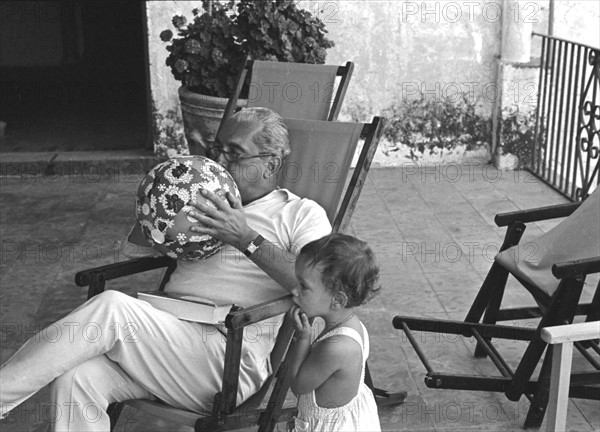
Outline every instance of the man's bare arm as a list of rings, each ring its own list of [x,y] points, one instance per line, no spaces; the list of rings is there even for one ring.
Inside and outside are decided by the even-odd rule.
[[[188,214],[198,220],[200,225],[190,228],[195,232],[199,234],[211,235],[215,238],[233,246],[243,252],[253,240],[257,238],[260,233],[254,230],[247,225],[245,216],[241,201],[228,192],[227,201],[208,191],[202,191],[203,196],[215,204],[216,209],[201,201],[192,202],[191,205],[196,208]],[[256,252],[249,257],[253,262],[273,279],[286,289],[291,290],[296,283],[294,269],[295,255],[276,244],[265,240]]]

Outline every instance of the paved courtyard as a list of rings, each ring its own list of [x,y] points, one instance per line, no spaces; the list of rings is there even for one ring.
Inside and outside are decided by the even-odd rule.
[[[503,238],[504,231],[492,223],[496,213],[567,202],[564,198],[528,173],[522,171],[500,172],[489,166],[474,163],[470,165],[427,166],[409,165],[404,168],[375,168],[371,170],[351,224],[350,232],[372,244],[381,265],[382,293],[362,309],[361,316],[370,333],[372,350],[369,362],[376,386],[392,390],[406,390],[409,396],[403,405],[380,409],[382,428],[389,431],[504,431],[521,429],[528,406],[527,399],[510,403],[503,394],[428,389],[423,382],[425,370],[404,336],[392,328],[391,319],[398,314],[443,318],[462,319],[475,295]],[[121,258],[114,243],[126,235],[133,220],[133,198],[141,175],[119,173],[118,169],[102,178],[93,173],[58,176],[14,171],[1,178],[0,209],[0,234],[2,242],[0,304],[2,338],[0,360],[4,361],[28,338],[84,301],[86,293],[74,285],[73,278],[77,270],[113,262]],[[450,372],[483,373],[493,370],[489,360],[472,358],[473,340],[418,335],[435,368]],[[45,388],[0,424],[1,432],[44,431],[48,422],[47,392]],[[571,431],[600,430],[599,402],[570,400],[568,426]],[[188,430],[159,422],[149,417],[139,416],[123,430],[148,431]],[[533,304],[527,293],[516,287],[507,291],[506,300],[514,305]],[[115,286],[131,292],[136,283],[153,283],[156,273],[132,278]],[[514,366],[524,346],[516,342],[503,344],[510,351],[509,362]],[[536,224],[525,233],[525,239],[549,230],[556,222]],[[584,296],[590,298],[589,284]]]

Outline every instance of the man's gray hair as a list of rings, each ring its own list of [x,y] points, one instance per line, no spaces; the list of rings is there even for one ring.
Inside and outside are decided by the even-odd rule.
[[[244,121],[258,123],[262,124],[262,129],[255,133],[253,137],[253,141],[262,151],[279,155],[285,158],[291,151],[289,143],[289,137],[287,128],[283,119],[279,114],[267,108],[259,107],[245,108],[233,114],[232,118],[238,121]]]

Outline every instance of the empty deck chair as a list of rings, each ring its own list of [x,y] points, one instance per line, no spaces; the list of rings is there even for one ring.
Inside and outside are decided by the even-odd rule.
[[[588,288],[595,291],[591,303],[581,305],[580,298],[589,275],[600,272],[600,187],[582,203],[574,203],[496,215],[496,225],[508,227],[504,242],[464,321],[423,319],[418,317],[396,316],[393,320],[394,327],[404,331],[427,370],[425,381],[428,387],[442,389],[473,390],[504,392],[510,401],[518,401],[524,394],[531,403],[524,427],[540,427],[548,401],[551,355],[544,355],[547,344],[540,336],[542,328],[572,323],[576,316],[583,316],[588,322],[600,319],[600,284],[588,284]],[[502,376],[479,376],[467,374],[449,374],[434,370],[412,333],[414,331],[453,334],[476,338],[477,343],[475,357],[490,357]],[[593,371],[573,374],[569,393],[570,397],[600,400],[600,369],[598,340],[574,345],[592,367]],[[537,307],[500,308],[509,276],[513,277],[531,294]],[[513,339],[527,342],[527,347],[514,372],[494,344],[492,339]],[[554,218],[566,218],[546,234],[524,244],[519,243],[527,223]],[[511,321],[538,318],[540,324],[534,329],[519,326],[495,324],[500,321]],[[531,378],[540,360],[542,364],[537,380]]]
[[[337,120],[355,66],[352,62],[348,62],[343,66],[331,65],[264,61],[247,59],[237,78],[236,89],[230,96],[218,128],[219,131],[226,120],[238,109],[242,107],[264,107],[269,108],[286,118],[293,118],[311,120],[333,121]],[[214,141],[214,136],[201,136],[198,132],[192,140],[198,143],[194,151],[199,154],[204,155],[206,150]],[[247,91],[247,99],[239,99],[245,87]]]
[[[223,118],[228,119],[234,111],[249,72],[247,107],[264,107],[269,108],[286,118],[293,118],[311,120],[333,121],[337,120],[354,68],[353,62],[347,62],[344,66],[317,64],[247,60],[238,77],[238,81],[235,92],[231,95]]]

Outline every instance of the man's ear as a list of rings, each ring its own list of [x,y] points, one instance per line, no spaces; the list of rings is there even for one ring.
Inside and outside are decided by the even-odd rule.
[[[269,176],[267,177],[277,177],[278,174],[281,169],[283,164],[283,159],[279,156],[272,156],[274,157],[270,157],[267,163],[267,164],[268,171],[264,174]]]
[[[346,307],[346,305],[348,302],[348,297],[346,293],[342,291],[338,291],[333,297],[331,301],[331,308],[335,310],[340,310]]]

